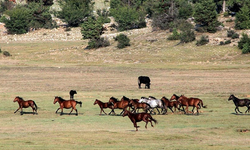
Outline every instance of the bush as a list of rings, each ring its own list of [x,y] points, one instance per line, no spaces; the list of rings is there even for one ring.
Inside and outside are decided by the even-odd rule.
[[[110,21],[110,18],[108,18],[109,14],[109,13],[110,12],[105,9],[100,10],[102,9],[98,9],[97,12],[99,21],[100,19],[102,23],[110,23],[111,19]]]
[[[100,39],[100,37],[103,33],[104,28],[103,30],[102,22],[100,20],[90,17],[81,25],[81,32],[84,40],[85,39]]]
[[[3,55],[7,57],[10,56],[11,56],[9,52],[7,51],[3,51]]]
[[[63,20],[68,23],[68,26],[75,27],[79,26],[80,24],[84,22],[85,18],[89,16],[92,16],[94,2],[93,4],[92,0],[59,0],[59,4],[62,10],[55,14],[57,16]]]
[[[120,35],[116,36],[115,41],[118,41],[118,43],[117,47],[120,49],[124,48],[128,46],[130,46],[130,42],[129,44],[130,40],[127,36],[123,34],[118,34]]]
[[[208,43],[209,43],[209,41],[208,37],[204,36],[202,36],[200,40],[197,41],[196,45],[199,46],[204,45]]]
[[[93,48],[97,49],[97,48],[110,46],[110,42],[107,40],[103,38],[99,38],[101,39],[91,39],[88,43],[87,49],[93,49]]]
[[[227,30],[227,37],[231,37],[233,39],[239,38],[239,34],[237,33],[233,30]]]
[[[238,43],[238,47],[239,49],[243,49],[243,45],[247,43],[250,43],[250,39],[247,34],[244,34],[243,32],[242,37]]]
[[[186,43],[191,42],[195,40],[195,35],[193,31],[191,30],[185,30],[187,31],[183,31],[180,35],[180,42],[182,43]]]
[[[180,38],[180,34],[178,33],[176,28],[174,28],[173,32],[174,33],[167,38],[169,40],[179,40]]]
[[[250,48],[249,43],[246,43],[243,45],[242,54],[245,54],[250,53]]]
[[[20,6],[19,6],[14,9],[10,10],[7,10],[6,13],[9,17],[8,19],[5,17],[2,19],[5,24],[5,26],[7,29],[9,34],[22,34],[28,32],[29,28],[29,24],[32,18],[32,15],[29,10],[24,7]]]
[[[231,40],[227,40],[226,39],[225,44],[230,44],[231,42]]]
[[[115,19],[115,20],[118,24],[118,30],[121,31],[134,29],[146,27],[146,23],[144,19],[145,15],[142,11],[139,11],[135,9],[127,7],[118,7],[118,8],[110,10],[111,14]]]

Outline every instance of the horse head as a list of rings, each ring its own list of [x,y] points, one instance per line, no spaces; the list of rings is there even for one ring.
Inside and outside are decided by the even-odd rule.
[[[124,116],[122,117],[128,116],[129,112],[128,110],[125,110],[122,116]]]
[[[231,94],[228,99],[228,101],[232,100],[236,97],[232,94]]]
[[[59,97],[57,96],[56,95],[53,103],[54,104],[59,101]]]

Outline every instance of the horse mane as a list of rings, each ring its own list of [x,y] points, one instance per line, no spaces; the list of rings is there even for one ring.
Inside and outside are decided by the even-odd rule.
[[[19,96],[15,96],[18,98],[22,100],[23,100],[23,98]]]
[[[118,99],[114,97],[109,98],[112,99],[116,102],[118,102]]]
[[[125,96],[123,96],[123,99],[126,100],[131,100]]]
[[[60,101],[64,101],[66,100],[61,97],[56,96],[55,98],[59,98]]]

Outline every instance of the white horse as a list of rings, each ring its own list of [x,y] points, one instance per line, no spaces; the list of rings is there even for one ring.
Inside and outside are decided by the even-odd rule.
[[[157,109],[160,108],[162,109],[162,113],[164,109],[165,111],[164,102],[163,104],[162,100],[157,99],[151,96],[148,97],[150,98],[142,97],[141,98],[139,101],[139,103],[143,103],[142,102],[149,104],[152,110],[149,112],[152,114],[154,108],[156,108],[158,112],[159,115],[160,113],[161,112]]]

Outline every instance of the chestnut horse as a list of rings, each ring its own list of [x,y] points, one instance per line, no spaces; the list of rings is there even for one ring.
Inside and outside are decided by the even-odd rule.
[[[197,116],[199,113],[198,109],[201,107],[206,108],[206,106],[203,106],[203,101],[201,99],[197,98],[188,98],[183,95],[181,95],[178,100],[179,101],[181,106],[184,107],[182,106],[186,106],[186,112],[185,109],[183,109],[185,114],[188,113],[188,108],[189,106],[193,106],[192,112],[193,112],[194,115],[194,109],[196,106],[197,112]]]
[[[233,100],[234,103],[236,107],[235,110],[236,114],[238,114],[237,110],[241,113],[238,107],[242,107],[246,106],[247,107],[247,111],[246,109],[245,113],[248,112],[249,112],[250,106],[249,107],[250,103],[250,100],[248,99],[240,99],[234,96],[235,95],[230,95],[229,99],[228,100],[228,101]]]
[[[111,102],[107,102],[105,103],[97,99],[96,99],[93,105],[98,104],[101,110],[99,115],[101,115],[102,112],[107,115],[104,111],[103,109],[108,108],[112,109],[113,111],[113,104]],[[110,115],[110,114],[112,111],[108,114]]]
[[[141,126],[137,126],[137,122],[143,121],[146,122],[145,128],[147,129],[147,125],[149,121],[150,122],[152,127],[154,127],[152,123],[152,121],[156,122],[154,123],[157,124],[157,120],[153,119],[151,115],[148,113],[135,113],[135,114],[130,112],[130,111],[125,110],[123,114],[123,118],[124,116],[128,116],[136,129],[137,132],[139,130],[137,129]]]
[[[179,108],[180,102],[178,101],[171,101],[167,98],[164,96],[160,99],[164,102],[166,111],[167,114],[167,108],[169,108],[173,113],[176,112],[176,107],[179,111],[180,109]],[[174,112],[172,109],[174,106]]]
[[[57,101],[58,102],[60,107],[59,107],[55,113],[57,113],[59,109],[61,109],[61,113],[60,115],[64,114],[63,113],[63,108],[69,109],[72,108],[69,114],[70,115],[74,108],[75,112],[76,110],[76,115],[78,115],[78,113],[76,107],[77,104],[80,104],[80,107],[82,107],[82,103],[80,100],[80,102],[73,100],[64,100],[63,98],[56,96],[54,100],[54,105]]]
[[[24,101],[23,98],[22,98],[18,96],[12,101],[14,102],[18,102],[19,106],[19,108],[13,113],[16,113],[20,108],[21,110],[21,115],[23,115],[23,108],[25,108],[32,107],[33,111],[33,114],[37,114],[37,107],[36,103],[32,100],[30,100]]]
[[[120,114],[120,115],[124,112],[127,107],[129,107],[129,100],[126,100],[122,98],[121,101],[118,101],[116,98],[112,97],[109,99],[109,103],[110,101],[112,103],[114,107],[112,108],[115,108],[111,111],[115,113],[114,110],[115,109],[122,109],[123,110]]]

